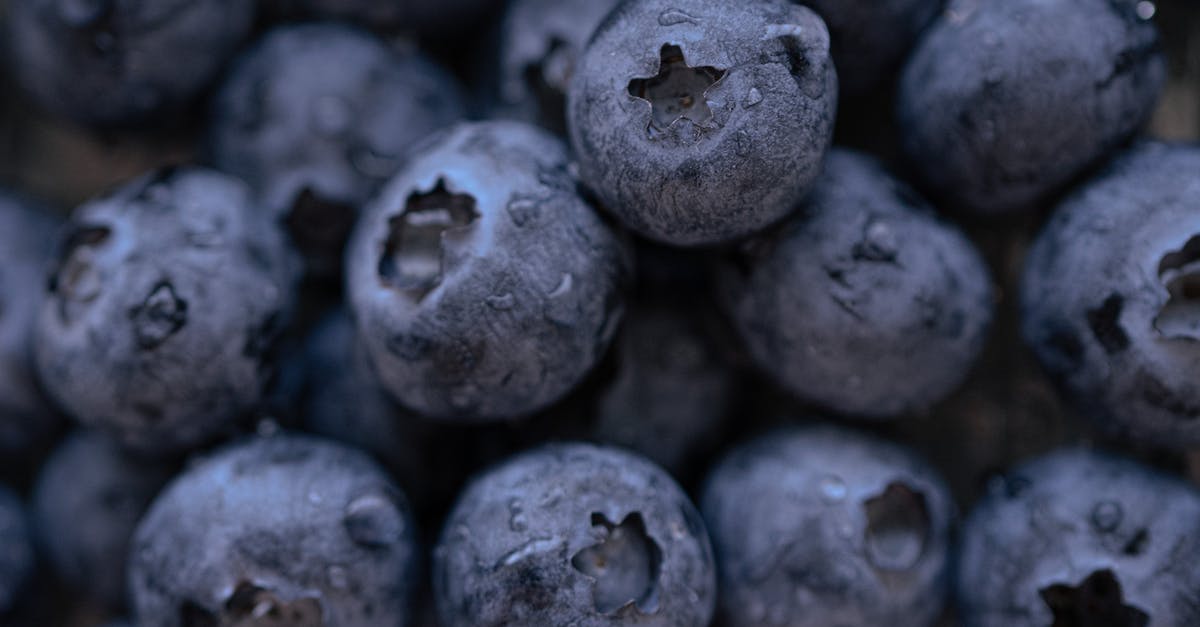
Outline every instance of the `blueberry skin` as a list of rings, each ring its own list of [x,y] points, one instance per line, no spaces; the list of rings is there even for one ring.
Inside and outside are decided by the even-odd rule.
[[[501,26],[499,58],[497,115],[536,124],[560,135],[566,135],[565,109],[567,92],[579,58],[596,28],[619,0],[515,0],[508,7]]]
[[[59,263],[41,305],[35,336],[36,363],[44,385],[63,409],[83,423],[115,433],[126,447],[148,454],[170,455],[206,442],[230,428],[236,419],[258,402],[270,373],[272,341],[290,316],[297,268],[282,232],[251,202],[249,188],[234,178],[203,169],[165,169],[146,175],[78,208],[70,221]]]
[[[40,390],[34,369],[32,331],[37,317],[38,303],[45,285],[45,277],[53,256],[58,220],[29,201],[7,190],[0,189],[0,457],[6,461],[25,456],[47,443],[60,422]]]
[[[868,156],[840,149],[831,152],[822,178],[797,215],[778,230],[746,246],[717,270],[718,290],[722,304],[757,367],[797,397],[840,414],[881,419],[927,409],[959,386],[983,347],[992,316],[992,291],[988,271],[973,246],[959,231],[937,219],[920,198]]]
[[[218,624],[259,625],[335,625],[349,627],[408,624],[412,591],[417,582],[418,552],[415,529],[405,497],[378,466],[360,451],[315,438],[283,434],[246,440],[227,447],[196,464],[168,485],[139,525],[131,547],[129,582],[136,624],[164,627]],[[260,620],[252,618],[264,603],[270,611]]]
[[[643,305],[632,308],[614,347],[617,354],[617,373],[615,379],[600,393],[590,434],[593,439],[627,448],[662,466],[677,476],[716,443],[733,401],[736,379],[733,371],[725,364],[692,312],[666,306]]]
[[[831,138],[837,103],[837,82],[824,23],[811,10],[780,0],[711,3],[704,0],[637,0],[621,3],[598,29],[579,62],[568,96],[567,114],[571,140],[583,179],[605,206],[633,230],[650,239],[678,246],[713,244],[741,238],[774,223],[793,210],[815,182]],[[671,70],[665,83],[656,80],[666,64]],[[655,99],[655,105],[635,93]]]
[[[904,70],[898,94],[898,121],[906,154],[928,185],[951,207],[981,214],[1006,214],[1032,209],[1130,138],[1149,119],[1165,81],[1166,69],[1156,26],[1138,16],[1136,0],[953,0],[921,41]]]
[[[453,421],[484,421],[522,417],[549,405],[573,388],[607,349],[622,314],[622,294],[630,264],[628,250],[576,192],[576,182],[568,172],[565,147],[546,132],[513,121],[461,124],[432,140],[365,210],[348,247],[346,285],[357,326],[384,388],[403,405],[428,417]]]
[[[1200,392],[1194,384],[1200,365],[1200,314],[1192,287],[1200,276],[1196,263],[1200,258],[1200,147],[1149,143],[1136,146],[1067,198],[1058,208],[1028,253],[1021,290],[1022,332],[1047,371],[1096,425],[1111,434],[1180,449],[1200,442]]]
[[[872,626],[927,627],[935,623],[945,604],[949,584],[951,533],[955,509],[947,487],[934,469],[902,447],[848,430],[823,425],[778,430],[733,449],[714,467],[703,488],[700,504],[713,541],[721,577],[720,615],[729,627],[759,625],[868,627]]]
[[[797,0],[818,13],[825,22],[830,33],[832,54],[837,71],[841,94],[844,99],[865,96],[873,89],[891,79],[923,32],[942,8],[945,0]]]
[[[67,438],[50,456],[43,465],[35,485],[32,501],[32,514],[41,548],[59,577],[90,598],[115,609],[123,607],[126,601],[125,568],[130,540],[138,521],[160,489],[172,476],[172,466],[134,458],[126,453],[109,436],[93,431],[80,431]]]
[[[992,492],[977,505],[964,524],[956,587],[965,627],[1043,627],[1050,624],[1111,625],[1122,627],[1159,627],[1200,624],[1200,612],[1194,601],[1200,578],[1194,566],[1200,555],[1200,496],[1192,485],[1123,459],[1081,449],[1064,449],[1024,464],[994,482]],[[1091,582],[1091,598],[1078,592],[1087,591]]]
[[[621,625],[700,626],[710,624],[716,595],[715,568],[705,526],[686,495],[665,472],[644,459],[618,449],[579,444],[555,444],[524,453],[481,475],[466,488],[444,526],[441,540],[434,553],[434,586],[439,618],[444,627],[518,625]]]
[[[16,605],[33,572],[35,556],[25,509],[17,495],[5,486],[0,485],[0,617]]]
[[[454,78],[417,51],[394,51],[371,34],[336,24],[304,24],[275,28],[240,59],[225,81],[214,104],[209,131],[210,147],[215,168],[239,176],[253,187],[261,206],[289,228],[298,247],[305,252],[314,275],[338,275],[344,244],[360,208],[395,173],[413,142],[464,117],[463,97]]]
[[[239,0],[190,0],[103,2],[63,2],[56,0],[14,0],[8,3],[7,38],[13,72],[22,86],[43,106],[80,123],[99,126],[131,126],[167,117],[189,106],[217,75],[219,70],[250,31],[258,3]]]

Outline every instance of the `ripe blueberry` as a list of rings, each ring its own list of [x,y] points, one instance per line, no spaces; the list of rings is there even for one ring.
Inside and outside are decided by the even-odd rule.
[[[780,0],[712,3],[702,0],[637,0],[620,4],[598,28],[579,62],[569,91],[567,114],[571,140],[583,179],[607,209],[644,237],[675,245],[713,244],[743,237],[782,219],[813,186],[831,137],[837,100],[836,76],[829,55],[829,37],[824,24],[811,10]]]

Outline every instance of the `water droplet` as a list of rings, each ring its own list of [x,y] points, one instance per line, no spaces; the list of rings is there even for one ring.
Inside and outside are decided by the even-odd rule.
[[[488,306],[494,309],[502,311],[511,309],[515,302],[514,296],[508,292],[496,295],[489,296],[486,300]]]
[[[548,552],[557,549],[560,543],[552,538],[544,538],[542,539],[534,539],[520,546],[501,557],[497,566],[510,566],[535,554]]]
[[[334,565],[329,568],[327,574],[329,585],[333,588],[339,590],[346,590],[349,586],[348,575],[347,571],[343,567]]]
[[[350,108],[347,102],[339,96],[326,95],[315,99],[312,104],[310,115],[314,130],[321,134],[328,136],[336,136],[345,132],[349,127],[352,116]]]
[[[748,93],[744,102],[744,106],[748,107],[752,107],[762,102],[763,96],[759,89],[753,86]]]
[[[1149,20],[1153,18],[1157,11],[1155,3],[1147,0],[1139,1],[1136,7],[1136,11],[1139,18],[1143,20]]]
[[[1102,501],[1095,506],[1091,515],[1091,522],[1098,531],[1105,532],[1111,532],[1117,529],[1121,524],[1123,517],[1123,511],[1121,507],[1118,503],[1111,501]]]
[[[365,546],[377,548],[390,546],[400,539],[406,527],[404,519],[391,500],[381,495],[367,495],[355,499],[347,505],[343,520],[347,532],[354,542]]]
[[[323,499],[319,493],[315,491],[310,491],[307,496],[309,502],[315,505],[321,503]]]
[[[561,500],[564,495],[562,488],[554,487],[544,497],[541,502],[541,507],[551,507],[557,504]]]
[[[521,227],[536,220],[540,211],[538,201],[534,198],[523,196],[516,196],[511,199],[507,205],[506,209],[512,221],[516,226]]]
[[[528,522],[521,504],[520,500],[514,498],[509,501],[508,506],[510,514],[510,528],[515,532],[524,532],[528,527]]]
[[[355,169],[367,177],[382,179],[390,177],[398,169],[400,161],[399,157],[381,152],[370,146],[359,146],[352,149],[350,153],[350,160]]]
[[[559,282],[553,290],[546,295],[550,298],[558,298],[564,296],[572,289],[573,283],[573,276],[569,273],[564,273]]]
[[[819,487],[821,494],[822,500],[830,504],[835,504],[844,500],[847,494],[847,487],[843,480],[839,477],[834,475],[826,475],[820,481]]]
[[[679,9],[672,8],[662,12],[658,18],[659,24],[663,26],[671,26],[683,23],[688,23],[695,24],[699,22],[697,18]]]

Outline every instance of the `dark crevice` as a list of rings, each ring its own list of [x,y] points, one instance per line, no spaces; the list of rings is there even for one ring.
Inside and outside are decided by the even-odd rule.
[[[1111,355],[1125,350],[1129,345],[1129,339],[1120,324],[1120,317],[1124,304],[1124,298],[1118,294],[1114,293],[1108,296],[1100,306],[1086,311],[1086,317],[1090,328],[1094,337],[1107,353]]]
[[[1136,388],[1142,390],[1142,398],[1148,404],[1180,417],[1191,418],[1200,418],[1200,406],[1188,402],[1181,398],[1165,384],[1155,376],[1145,371],[1140,371],[1137,376],[1136,383]]]
[[[57,296],[59,316],[65,323],[73,318],[72,313],[75,304],[89,302],[97,296],[100,290],[99,282],[92,264],[92,249],[102,247],[111,237],[112,231],[109,227],[96,225],[79,225],[69,232],[60,246],[57,265],[50,276],[47,286],[49,292]]]
[[[304,598],[289,602],[279,599],[270,591],[243,580],[226,600],[221,624],[231,627],[323,627],[322,609],[319,602],[312,598]]]
[[[1148,529],[1142,528],[1137,531],[1126,543],[1122,549],[1122,553],[1128,556],[1139,556],[1145,549],[1149,540]]]
[[[388,236],[378,266],[378,274],[385,285],[398,289],[414,292],[418,298],[422,298],[441,282],[442,274],[442,243],[445,232],[467,228],[479,218],[474,197],[467,194],[457,194],[447,191],[444,180],[439,180],[432,191],[424,193],[414,193],[409,196],[403,213],[389,218]]]
[[[661,548],[646,532],[644,520],[639,512],[629,513],[619,525],[612,522],[599,512],[591,514],[591,526],[605,529],[606,537],[597,544],[582,550],[572,557],[572,567],[595,580],[594,599],[597,611],[608,615],[631,605],[643,614],[653,614],[658,608],[658,579],[660,575],[662,556]]]
[[[320,264],[314,269],[317,273],[334,275],[338,273],[344,247],[357,217],[357,210],[353,205],[324,198],[307,186],[298,194],[284,220],[284,224],[297,248],[311,264]]]
[[[129,310],[129,317],[134,327],[134,334],[138,347],[143,350],[151,350],[159,346],[186,325],[188,306],[187,301],[179,297],[170,281],[163,280],[155,284],[142,303]]]
[[[1134,72],[1160,54],[1162,50],[1160,40],[1156,37],[1147,42],[1126,48],[1119,52],[1113,62],[1112,68],[1109,74],[1095,83],[1096,89],[1105,89],[1112,85],[1118,79]],[[1134,7],[1137,2],[1128,2],[1129,7]]]
[[[218,627],[219,623],[217,616],[212,613],[193,601],[187,600],[180,607],[180,624],[184,627]]]
[[[1065,584],[1055,584],[1041,589],[1039,593],[1043,601],[1052,612],[1054,621],[1050,627],[1145,627],[1149,624],[1150,616],[1139,608],[1125,604],[1121,585],[1111,570],[1105,569],[1094,572],[1076,586]]]
[[[932,530],[932,524],[925,495],[902,483],[894,482],[889,484],[882,493],[863,502],[868,522],[865,534],[865,540],[868,558],[875,567],[884,570],[907,570],[916,565],[925,553]]]
[[[1158,277],[1170,297],[1154,319],[1154,327],[1163,336],[1175,339],[1187,339],[1200,341],[1200,234],[1190,238],[1181,249],[1166,254],[1160,261],[1158,269]]]
[[[677,121],[685,118],[696,124],[704,124],[713,117],[706,98],[709,89],[726,75],[726,70],[708,66],[694,67],[688,66],[680,46],[665,44],[660,51],[660,68],[657,76],[632,79],[628,86],[628,94],[649,102],[652,108],[651,122],[647,130],[651,137],[664,131]]]
[[[562,38],[552,37],[547,42],[545,54],[535,63],[528,64],[523,70],[523,78],[527,88],[534,98],[537,105],[540,120],[548,128],[560,135],[566,133],[565,94],[574,70],[574,57],[572,49]]]

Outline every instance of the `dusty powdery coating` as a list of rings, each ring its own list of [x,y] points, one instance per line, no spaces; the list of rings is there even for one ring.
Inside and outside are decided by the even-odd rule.
[[[0,189],[0,456],[7,460],[27,454],[49,440],[49,436],[59,421],[40,392],[35,376],[32,358],[32,333],[48,268],[51,264],[57,221],[40,208],[4,189]]]
[[[1200,577],[1195,565],[1200,557],[1200,496],[1193,486],[1128,461],[1080,449],[1066,449],[1022,465],[994,483],[990,494],[978,504],[964,525],[957,588],[962,617],[966,627],[1032,627],[1086,625],[1121,627],[1167,627],[1200,624],[1200,612],[1194,600]]]
[[[536,123],[560,135],[566,134],[565,104],[567,92],[579,57],[596,28],[619,0],[516,0],[509,5],[501,27],[501,40],[499,52],[499,103],[497,113],[527,122]]]
[[[953,208],[993,214],[1030,209],[1131,137],[1149,119],[1165,80],[1165,63],[1155,26],[1138,14],[1138,0],[953,0],[921,41],[904,70],[898,98],[899,127],[908,156],[925,180]]]
[[[731,406],[736,375],[721,359],[691,312],[661,306],[632,308],[614,348],[617,352],[617,376],[601,393],[597,400],[595,421],[590,436],[600,441],[627,447],[677,474],[715,443]]]
[[[211,149],[216,167],[248,181],[265,209],[286,225],[298,247],[307,254],[312,272],[325,275],[338,273],[343,246],[361,206],[400,167],[404,154],[416,140],[463,117],[462,96],[454,78],[416,51],[393,51],[369,33],[334,24],[308,24],[280,27],[270,33],[234,67],[215,102],[210,130]]]
[[[67,2],[59,0],[14,0],[9,2],[6,35],[14,74],[40,104],[80,122],[98,125],[131,125],[172,114],[189,105],[209,83],[250,30],[257,3],[240,0],[146,0]]]
[[[1099,426],[1113,433],[1177,448],[1200,443],[1200,391],[1195,384],[1200,371],[1200,173],[1200,148],[1142,143],[1069,197],[1057,210],[1029,252],[1022,287],[1023,335],[1048,371]]]
[[[27,522],[25,509],[16,494],[4,486],[0,485],[0,616],[14,607],[25,585],[32,574],[35,559],[33,546]]]
[[[622,311],[620,290],[628,273],[628,252],[576,191],[576,183],[567,170],[566,148],[550,135],[531,126],[509,122],[462,124],[429,143],[368,207],[348,247],[346,284],[356,323],[383,385],[399,402],[428,416],[450,420],[489,420],[519,417],[543,408],[568,392],[591,368],[609,345]]]
[[[947,488],[934,470],[902,447],[834,427],[814,426],[778,431],[733,449],[711,472],[699,501],[711,534],[721,574],[720,614],[730,627],[772,624],[796,627],[871,627],[875,626],[928,627],[938,618],[946,601],[949,567],[950,531],[955,508]]]
[[[799,0],[797,1],[814,9],[825,21],[830,32],[832,54],[837,70],[841,93],[846,96],[862,96],[871,89],[891,79],[925,28],[929,25],[943,5],[942,0]]]
[[[416,584],[418,557],[414,527],[405,497],[378,466],[360,451],[311,437],[281,435],[238,442],[200,462],[171,483],[156,500],[136,531],[130,556],[130,589],[137,624],[164,627],[191,627],[197,625],[344,627],[400,626],[408,624],[411,592]]]
[[[281,231],[251,202],[249,190],[234,178],[201,169],[165,169],[145,176],[75,210],[39,315],[35,351],[41,380],[60,406],[83,423],[115,432],[126,445],[147,453],[164,454],[184,450],[217,436],[257,402],[270,372],[270,351],[276,334],[289,316],[296,268]]]
[[[711,619],[716,595],[715,568],[704,524],[683,491],[666,473],[641,457],[615,449],[578,444],[545,446],[514,458],[477,478],[463,493],[446,523],[434,557],[434,583],[439,619],[444,626],[575,625],[582,627],[622,625],[705,626]]]
[[[817,187],[794,218],[777,231],[747,245],[720,268],[718,278],[722,302],[755,363],[782,386],[803,399],[838,413],[884,419],[929,407],[958,387],[983,346],[992,315],[992,291],[987,269],[969,241],[954,228],[937,220],[921,199],[869,157],[839,149],[831,153]]]
[[[34,490],[32,512],[40,545],[57,575],[88,596],[113,608],[121,608],[126,601],[125,568],[130,540],[138,521],[157,493],[173,474],[170,466],[137,459],[122,451],[115,441],[96,431],[82,431],[71,436],[56,449],[43,465]]]
[[[831,138],[837,102],[837,87],[825,24],[809,9],[780,0],[753,0],[715,3],[704,0],[638,0],[621,3],[599,28],[579,62],[568,96],[568,125],[583,179],[607,208],[642,235],[672,245],[698,245],[729,241],[757,231],[787,215],[812,186]]]

